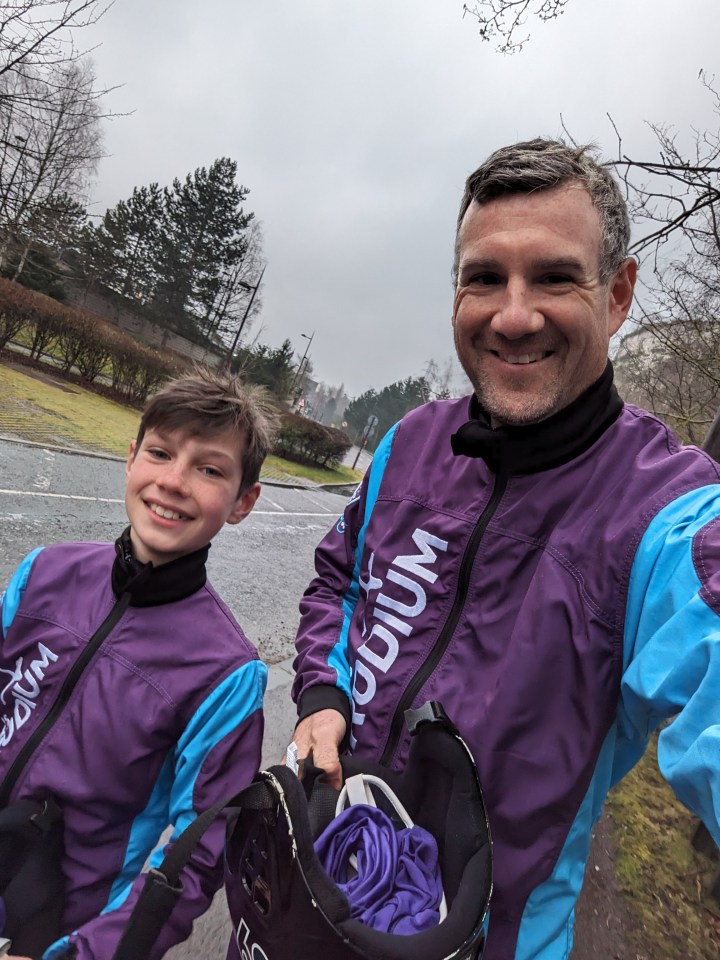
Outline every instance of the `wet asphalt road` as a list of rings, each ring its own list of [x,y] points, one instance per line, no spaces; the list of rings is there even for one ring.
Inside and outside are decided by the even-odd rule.
[[[265,704],[265,732],[263,766],[278,762],[293,731],[295,711],[289,697],[294,636],[299,617],[298,601],[313,573],[313,548],[342,511],[347,497],[330,492],[298,490],[265,485],[260,500],[250,517],[238,526],[226,526],[213,543],[208,564],[209,576],[270,668]],[[121,461],[66,453],[41,447],[0,440],[0,591],[19,562],[33,548],[51,543],[78,540],[114,540],[127,524],[123,505],[124,465]],[[224,960],[231,929],[222,890],[208,913],[197,922],[191,939],[167,953],[167,960]]]

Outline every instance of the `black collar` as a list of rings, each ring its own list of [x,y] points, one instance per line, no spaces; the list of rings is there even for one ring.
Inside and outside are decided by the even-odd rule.
[[[454,455],[483,458],[493,472],[518,475],[536,473],[569,461],[588,449],[617,418],[624,405],[614,386],[612,365],[609,360],[602,376],[571,404],[545,420],[524,426],[507,426],[491,429],[488,416],[474,394],[470,400],[469,411],[470,419],[450,438]]]
[[[206,563],[210,545],[174,560],[156,567],[151,563],[143,564],[133,556],[129,525],[115,543],[116,557],[112,567],[111,580],[113,591],[118,598],[125,593],[131,593],[130,605],[134,607],[145,607],[159,605],[184,599],[199,590],[206,582]]]

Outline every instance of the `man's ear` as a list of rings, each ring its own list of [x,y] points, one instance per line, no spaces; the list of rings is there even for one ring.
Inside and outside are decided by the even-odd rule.
[[[246,518],[252,510],[261,492],[261,484],[257,481],[254,485],[242,494],[238,498],[231,512],[226,521],[229,524],[237,524]]]
[[[130,469],[135,458],[136,448],[137,444],[135,439],[130,441],[129,452],[125,467],[126,476],[128,476],[130,472]]]
[[[610,284],[608,298],[608,335],[611,336],[619,330],[626,318],[632,304],[637,273],[637,262],[634,257],[628,257],[620,267]]]

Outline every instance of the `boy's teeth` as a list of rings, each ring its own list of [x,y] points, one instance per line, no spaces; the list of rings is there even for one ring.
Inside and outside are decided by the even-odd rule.
[[[164,518],[177,520],[182,519],[182,515],[176,512],[164,508],[156,504],[150,504],[150,509],[158,515]]]

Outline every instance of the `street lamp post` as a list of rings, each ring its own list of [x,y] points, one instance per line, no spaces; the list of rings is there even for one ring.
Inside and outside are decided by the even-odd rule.
[[[226,373],[230,366],[234,354],[239,342],[242,332],[263,277],[266,268],[266,264],[262,270],[257,282],[254,286],[241,281],[241,285],[248,290],[252,290],[252,294],[243,315],[232,343],[220,364],[219,369],[219,373]]]
[[[307,358],[315,333],[313,330],[313,334],[309,336],[303,333],[300,335],[304,338],[309,340],[302,358],[293,378],[290,390],[290,395],[292,399],[294,394],[295,387],[300,377],[301,372]],[[294,406],[295,402],[293,398],[292,405]]]

